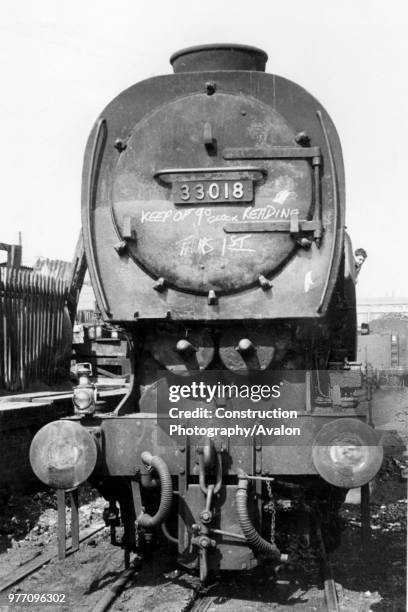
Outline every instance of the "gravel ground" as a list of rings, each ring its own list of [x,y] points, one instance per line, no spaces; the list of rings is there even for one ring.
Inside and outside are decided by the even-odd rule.
[[[13,550],[22,554],[25,550],[29,551],[34,547],[43,547],[51,542],[55,542],[57,530],[57,507],[55,494],[48,492],[39,492],[32,495],[11,495],[0,504],[0,553],[12,554]],[[101,520],[102,511],[106,503],[89,485],[85,484],[79,490],[79,502],[81,506],[80,527],[85,528],[98,518]],[[2,560],[3,554],[0,554],[0,576],[3,575],[2,566]],[[67,509],[67,522],[70,523],[70,509]]]

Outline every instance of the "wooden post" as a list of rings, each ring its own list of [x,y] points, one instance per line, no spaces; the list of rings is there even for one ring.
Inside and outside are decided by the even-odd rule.
[[[364,552],[368,552],[368,547],[369,547],[371,531],[370,526],[370,493],[369,484],[367,483],[361,487],[361,530],[362,544]]]
[[[65,496],[65,491],[57,488],[57,499],[58,521],[58,557],[60,560],[65,559],[66,555],[66,519]]]

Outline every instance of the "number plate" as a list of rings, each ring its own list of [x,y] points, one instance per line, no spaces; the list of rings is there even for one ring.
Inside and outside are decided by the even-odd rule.
[[[198,204],[203,203],[207,204],[228,203],[235,204],[241,202],[251,202],[253,199],[253,182],[250,180],[218,180],[206,181],[194,181],[174,182],[172,186],[172,194],[174,203],[179,204]]]

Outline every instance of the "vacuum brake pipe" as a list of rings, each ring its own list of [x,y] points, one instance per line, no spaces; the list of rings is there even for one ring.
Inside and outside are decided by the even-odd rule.
[[[173,494],[172,479],[167,465],[163,459],[158,456],[153,456],[147,451],[141,454],[142,461],[147,465],[153,468],[159,476],[161,487],[161,491],[160,504],[156,514],[152,516],[148,513],[142,512],[137,519],[139,526],[150,529],[164,522],[169,515],[172,503]]]
[[[276,545],[266,541],[255,529],[249,517],[247,500],[248,502],[248,479],[242,475],[238,475],[239,479],[236,495],[236,509],[241,529],[245,536],[247,541],[254,549],[260,553],[279,560],[282,561],[287,559],[287,555],[282,555]]]

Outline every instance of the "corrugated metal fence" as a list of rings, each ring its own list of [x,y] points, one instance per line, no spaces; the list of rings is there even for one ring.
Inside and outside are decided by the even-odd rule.
[[[12,391],[20,391],[25,389],[31,384],[40,380],[49,384],[55,381],[58,358],[63,348],[64,312],[68,291],[68,284],[65,280],[39,274],[28,270],[4,267],[0,267],[0,388]]]

